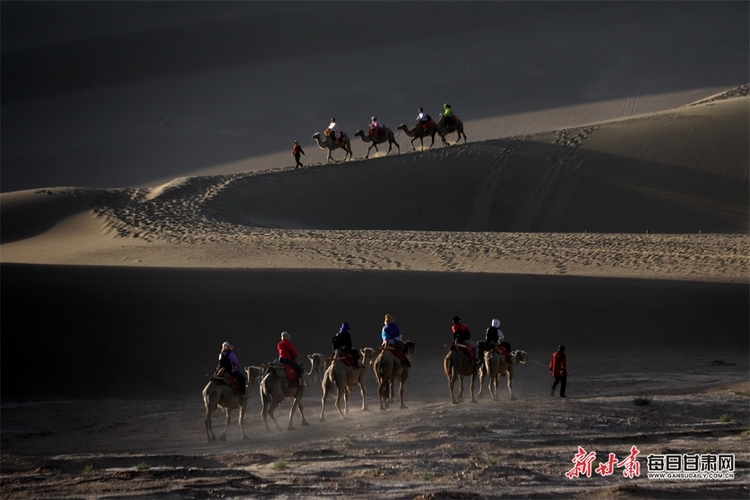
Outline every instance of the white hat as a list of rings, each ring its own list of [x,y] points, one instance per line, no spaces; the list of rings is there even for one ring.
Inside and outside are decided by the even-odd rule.
[[[233,346],[227,341],[222,344],[222,348],[225,349],[229,349],[229,350],[233,349]]]
[[[287,331],[283,331],[281,334],[281,338],[282,340],[286,339],[290,339],[290,335]]]
[[[491,323],[493,327],[498,328],[500,325],[501,324],[499,320],[497,319],[493,319]]]

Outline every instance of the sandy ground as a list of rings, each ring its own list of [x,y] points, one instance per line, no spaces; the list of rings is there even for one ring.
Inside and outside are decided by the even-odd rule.
[[[3,498],[273,498],[347,497],[374,498],[565,498],[584,496],[598,498],[746,498],[748,493],[748,409],[747,357],[729,354],[715,361],[694,353],[661,360],[658,372],[650,371],[653,358],[631,354],[597,359],[597,354],[571,353],[571,375],[567,399],[549,398],[547,370],[534,359],[517,369],[514,386],[518,400],[511,402],[502,385],[497,402],[484,398],[476,405],[468,402],[452,407],[438,358],[416,360],[404,393],[408,409],[378,410],[372,373],[368,381],[370,412],[362,413],[359,391],[352,392],[349,415],[342,421],[328,399],[327,422],[318,422],[320,388],[311,387],[303,400],[309,426],[302,426],[295,415],[296,430],[267,434],[259,415],[259,399],[253,390],[246,425],[249,441],[241,441],[234,414],[226,442],[205,443],[200,397],[164,400],[66,400],[3,405]],[[736,475],[733,481],[658,481],[645,478],[647,455],[683,452],[736,454]],[[622,461],[635,445],[641,460],[641,477],[625,478],[618,468],[612,476],[566,477],[578,447],[597,452],[595,467],[612,452]],[[289,405],[282,403],[276,414],[284,426]],[[635,396],[651,399],[647,406],[634,405]],[[221,413],[216,413],[213,426],[222,428]]]

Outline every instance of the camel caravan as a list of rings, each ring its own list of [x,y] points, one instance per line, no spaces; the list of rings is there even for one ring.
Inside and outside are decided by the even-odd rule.
[[[462,121],[454,115],[449,104],[444,104],[444,113],[441,113],[436,121],[420,108],[415,126],[410,127],[403,123],[397,127],[397,131],[403,131],[407,137],[411,138],[412,151],[416,151],[415,142],[419,138],[421,149],[424,149],[424,139],[429,136],[431,140],[428,150],[435,144],[435,134],[440,137],[443,146],[450,145],[447,139],[449,134],[457,133],[456,144],[463,138],[465,144],[467,140]],[[328,127],[321,133],[315,133],[312,138],[320,148],[327,151],[327,163],[340,161],[333,158],[332,152],[341,148],[345,153],[343,160],[352,159],[351,140],[347,134],[339,129],[335,118],[332,118]],[[369,144],[366,154],[364,158],[368,158],[372,149],[379,153],[378,145],[388,143],[388,150],[386,155],[391,153],[394,144],[400,154],[400,146],[396,140],[394,132],[386,126],[379,123],[377,118],[373,116],[367,131],[358,130],[354,136]]]
[[[328,356],[318,353],[308,355],[309,367],[297,362],[299,355],[291,340],[291,335],[284,330],[277,346],[279,357],[267,364],[240,368],[233,346],[227,342],[223,344],[215,374],[206,376],[209,380],[203,391],[206,435],[209,442],[217,440],[212,428],[212,414],[220,407],[225,413],[225,427],[217,439],[225,442],[233,410],[239,409],[238,421],[242,439],[247,439],[244,424],[251,389],[258,383],[263,420],[268,434],[273,431],[268,421],[269,417],[277,431],[283,430],[274,415],[274,411],[286,398],[291,400],[286,430],[294,430],[294,417],[298,412],[302,426],[310,425],[304,414],[303,397],[310,386],[320,384],[322,394],[319,421],[324,423],[327,400],[332,396],[341,419],[349,416],[349,398],[353,389],[358,386],[362,397],[361,411],[368,412],[366,379],[368,371],[373,370],[377,386],[380,411],[386,411],[394,402],[394,385],[398,381],[399,408],[405,409],[404,392],[416,347],[415,341],[403,340],[394,316],[387,314],[381,331],[382,343],[378,348],[353,349],[349,324],[344,322],[332,340],[332,355]],[[470,376],[470,398],[475,404],[481,399],[483,382],[488,379],[488,390],[493,401],[498,401],[497,386],[501,378],[506,377],[511,401],[516,399],[513,393],[513,379],[516,367],[529,361],[528,354],[520,350],[512,351],[499,328],[500,322],[495,319],[487,330],[487,340],[474,343],[468,329],[456,315],[452,329],[454,339],[443,361],[443,367],[448,380],[450,403],[455,404],[463,402],[464,378]],[[475,394],[476,380],[479,379],[479,391]]]

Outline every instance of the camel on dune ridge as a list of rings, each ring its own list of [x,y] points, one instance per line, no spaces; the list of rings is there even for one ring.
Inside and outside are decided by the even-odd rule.
[[[477,397],[482,399],[482,385],[485,377],[489,375],[489,381],[488,388],[493,400],[498,400],[497,394],[497,385],[501,377],[508,376],[507,386],[510,393],[510,400],[516,400],[512,389],[512,385],[515,369],[519,363],[524,365],[528,360],[528,354],[524,351],[516,350],[511,353],[511,361],[509,364],[503,356],[494,349],[484,352],[484,365],[480,368],[479,377],[480,389]]]
[[[323,395],[321,401],[321,412],[319,420],[325,422],[325,409],[327,397],[335,385],[337,389],[335,405],[342,419],[349,412],[348,400],[352,387],[359,385],[362,398],[362,411],[367,412],[366,391],[365,379],[366,371],[373,362],[376,356],[376,351],[372,348],[364,348],[359,350],[361,355],[360,366],[356,369],[343,363],[344,358],[339,350],[335,350],[332,362],[323,376],[322,385]],[[344,401],[344,409],[342,410],[341,403],[342,397]]]
[[[393,145],[395,144],[400,154],[400,145],[396,142],[394,132],[387,127],[383,127],[383,131],[380,136],[376,137],[374,135],[370,135],[369,130],[367,134],[362,130],[357,131],[355,135],[357,137],[361,137],[363,141],[371,144],[368,148],[365,158],[369,158],[369,154],[373,146],[378,153],[378,149],[377,145],[388,142],[389,148],[387,154],[389,154],[392,150]]]
[[[332,151],[340,148],[345,151],[345,156],[343,161],[345,161],[352,158],[353,154],[351,149],[350,138],[344,133],[342,133],[341,142],[336,143],[331,136],[324,136],[320,133],[315,133],[312,137],[317,143],[320,148],[328,150],[327,163],[332,161],[337,162],[332,156]]]
[[[325,358],[322,354],[317,353],[307,356],[312,363],[309,372],[303,372],[303,378],[306,385],[291,384],[287,376],[283,365],[274,363],[267,365],[262,365],[263,377],[260,383],[260,393],[262,404],[262,416],[268,433],[271,432],[267,419],[270,416],[278,431],[282,430],[273,414],[274,409],[286,398],[292,398],[293,402],[290,410],[287,430],[294,430],[293,419],[295,411],[299,411],[303,427],[309,425],[304,416],[304,410],[301,401],[307,385],[313,384],[319,381],[320,374],[325,363]]]
[[[465,144],[467,140],[462,121],[456,117],[454,122],[446,124],[443,116],[441,115],[436,123],[437,133],[439,135],[444,146],[449,145],[446,136],[452,133],[457,133],[457,138],[456,145],[460,140],[462,136]]]
[[[436,124],[432,121],[428,123],[427,130],[420,125],[418,125],[409,129],[406,124],[402,124],[396,129],[404,132],[407,136],[412,138],[411,143],[414,152],[416,149],[413,143],[418,139],[420,140],[421,148],[424,148],[424,137],[430,137],[432,141],[428,149],[434,145],[435,140],[435,136],[437,132]]]
[[[242,439],[247,439],[244,429],[244,420],[246,412],[249,390],[261,373],[261,367],[250,366],[245,368],[246,376],[246,390],[245,395],[241,396],[232,388],[228,378],[213,376],[206,376],[209,380],[202,393],[205,409],[205,417],[204,421],[208,442],[217,440],[212,428],[212,413],[219,407],[224,409],[226,415],[225,426],[218,439],[222,441],[226,441],[226,433],[231,420],[231,414],[232,410],[239,407],[239,415],[238,419],[240,427]]]

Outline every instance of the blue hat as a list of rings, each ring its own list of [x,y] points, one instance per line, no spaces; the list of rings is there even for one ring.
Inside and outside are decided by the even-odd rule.
[[[348,323],[346,322],[342,323],[342,324],[340,328],[340,331],[346,331],[350,330],[350,327]]]

